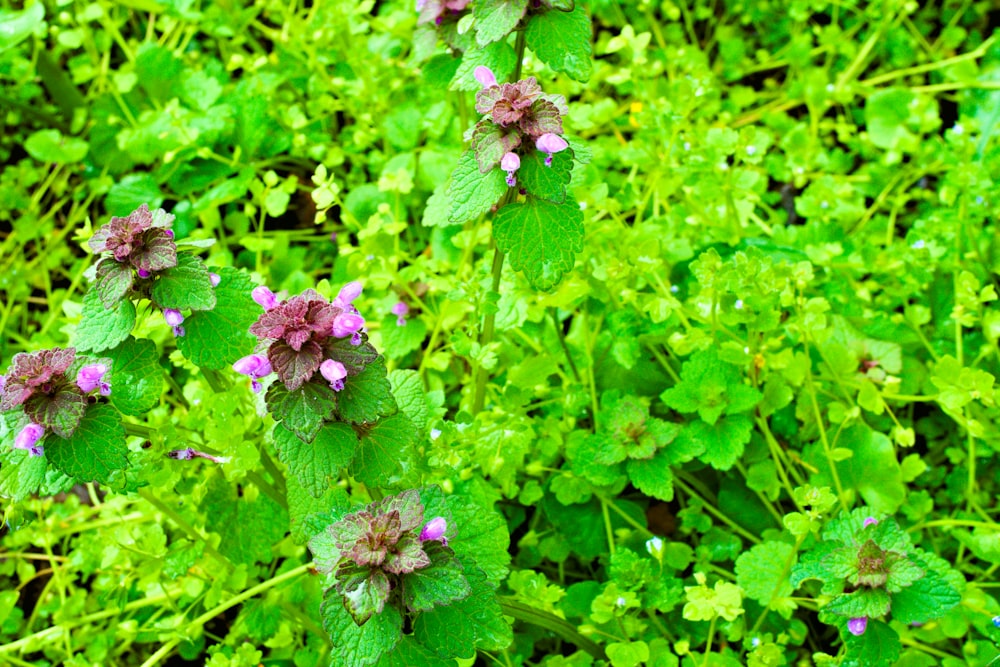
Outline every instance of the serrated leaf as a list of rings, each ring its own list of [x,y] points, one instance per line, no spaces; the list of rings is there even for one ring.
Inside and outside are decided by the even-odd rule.
[[[281,383],[275,382],[269,389],[266,396],[266,404],[274,419],[305,442],[312,442],[325,421],[333,420],[336,410],[336,395],[328,385],[313,382],[307,383],[294,391],[288,391]]]
[[[378,667],[440,667],[440,661],[439,657],[415,640],[412,635],[405,635],[392,651],[383,655],[381,660],[377,663]]]
[[[216,299],[209,275],[209,271],[200,258],[188,253],[178,253],[176,265],[158,274],[151,290],[151,297],[158,307],[182,310],[209,310],[215,307]]]
[[[533,15],[526,29],[526,42],[529,49],[554,70],[565,73],[577,81],[585,82],[589,79],[592,67],[591,22],[582,5],[578,3],[572,12],[548,11]]]
[[[96,280],[94,288],[98,293],[101,301],[105,308],[114,308],[129,291],[132,287],[134,278],[132,269],[130,265],[121,263],[109,258],[102,258],[96,265]]]
[[[383,486],[398,472],[406,451],[415,441],[416,435],[413,424],[405,414],[398,413],[393,416],[381,419],[363,435],[350,468],[352,476],[356,477],[366,485],[378,487]]]
[[[216,269],[221,281],[214,289],[216,300],[215,308],[205,311],[196,311],[184,320],[185,335],[177,339],[177,345],[186,358],[199,366],[215,370],[222,370],[253,351],[257,339],[247,331],[256,320],[260,310],[250,295],[254,285],[245,273],[229,267]]]
[[[378,353],[368,341],[367,334],[362,334],[362,342],[358,345],[350,344],[350,338],[329,338],[323,343],[324,358],[330,358],[343,364],[348,376],[358,375],[371,363],[379,357]]]
[[[143,242],[141,250],[131,253],[128,260],[134,268],[150,272],[159,272],[168,270],[177,266],[179,258],[173,238],[167,235],[165,231],[160,229],[154,229],[145,232],[142,236]]]
[[[317,498],[323,495],[339,478],[342,469],[346,467],[353,457],[358,443],[357,435],[348,425],[340,423],[326,423],[316,434],[311,443],[304,442],[290,430],[279,424],[274,427],[274,437],[279,457],[288,467],[290,472],[310,494]]]
[[[507,131],[488,119],[484,119],[477,124],[473,133],[471,144],[481,174],[487,174],[500,163],[502,157],[508,152],[512,151],[521,143],[519,134],[515,130]]]
[[[451,202],[449,198],[450,180],[440,183],[436,186],[434,192],[427,200],[421,220],[421,224],[426,227],[444,227],[456,224],[450,220]]]
[[[746,444],[750,442],[753,426],[751,419],[745,415],[730,415],[711,425],[702,421],[693,422],[686,425],[680,437],[690,439],[695,445],[703,447],[704,452],[700,455],[700,459],[718,470],[727,470],[732,467],[743,453]]]
[[[530,151],[521,158],[521,166],[517,173],[518,183],[532,195],[541,199],[545,199],[557,203],[561,203],[565,200],[567,187],[570,182],[573,165],[573,152],[570,148],[557,153],[553,154],[551,167],[545,165],[546,154],[539,151]]]
[[[390,315],[383,320],[381,328],[383,348],[388,356],[394,359],[401,359],[411,352],[422,348],[427,335],[427,327],[423,320],[418,318],[410,318],[402,326],[398,325],[396,317]]]
[[[466,568],[465,575],[471,590],[470,596],[446,606],[438,607],[418,615],[414,623],[414,638],[426,647],[442,657],[471,657],[477,649],[496,651],[504,650],[513,640],[511,627],[504,618],[493,589],[482,572],[475,569]]]
[[[918,623],[923,624],[943,616],[961,601],[962,596],[946,579],[923,563],[919,563],[926,572],[925,576],[917,580],[911,585],[892,595],[892,618],[905,624]]]
[[[844,667],[888,667],[894,664],[899,658],[901,646],[898,634],[888,624],[876,619],[869,619],[865,633],[859,637],[846,633],[845,641],[848,651],[843,663]]]
[[[126,339],[135,325],[136,311],[132,302],[127,300],[118,301],[116,305],[109,309],[104,307],[99,291],[91,288],[84,297],[81,320],[77,327],[73,340],[75,348],[79,351],[87,351],[100,352],[114,347]]]
[[[107,484],[115,472],[123,470],[128,466],[125,432],[118,412],[108,404],[98,403],[90,406],[70,438],[65,439],[53,434],[45,439],[45,456],[51,464],[64,473],[80,482],[94,481]]]
[[[735,568],[738,583],[744,590],[746,596],[769,608],[778,609],[786,619],[795,607],[794,603],[787,600],[794,590],[790,581],[790,574],[795,564],[795,550],[793,546],[783,542],[769,541],[757,545],[737,558]]]
[[[499,248],[509,256],[511,265],[515,270],[523,271],[533,287],[540,290],[549,290],[559,283],[565,273],[573,268],[576,253],[582,250],[584,234],[583,214],[576,202],[568,198],[564,204],[558,204],[546,200],[529,197],[524,203],[510,204],[499,210],[494,222],[493,233]]]
[[[823,610],[850,618],[865,617],[873,618],[882,616],[890,611],[890,597],[887,591],[881,588],[872,588],[862,587],[852,593],[839,595],[826,606]]]
[[[484,48],[466,50],[463,54],[461,61],[449,85],[449,90],[472,92],[479,90],[482,86],[474,77],[475,67],[482,66],[490,68],[494,73],[498,81],[502,81],[508,78],[514,70],[516,61],[516,56],[513,48],[504,41],[497,41]]]
[[[451,184],[448,195],[451,201],[449,220],[451,224],[461,224],[489,212],[492,208],[509,189],[503,170],[493,169],[485,174],[481,173],[474,152],[468,149],[461,157],[451,177]]]
[[[408,416],[418,431],[422,431],[427,425],[429,411],[427,399],[419,373],[413,370],[398,369],[391,371],[388,375],[392,391],[400,410]]]
[[[32,456],[27,451],[10,448],[16,433],[12,431],[9,437],[0,438],[0,496],[15,502],[19,502],[37,492],[45,480],[48,465],[45,456]]]
[[[404,576],[403,581],[403,601],[411,611],[426,611],[467,597],[472,590],[463,574],[463,567],[451,550],[437,541],[430,540],[424,543],[423,548],[432,563],[428,566],[418,569]]]
[[[111,389],[110,401],[121,413],[132,416],[142,416],[158,403],[162,394],[163,382],[163,371],[159,364],[159,357],[155,344],[147,339],[136,339],[130,336],[121,345],[104,353],[112,361],[110,377]]]
[[[475,27],[477,35],[477,42],[481,47],[504,38],[513,30],[524,16],[528,4],[527,0],[479,0],[473,6],[473,14],[475,18]]]
[[[374,615],[383,611],[391,589],[391,584],[386,574],[380,569],[368,567],[361,567],[350,561],[344,561],[338,568],[336,573],[337,583],[336,590],[341,595],[345,607],[358,625],[364,625]]]
[[[275,373],[289,391],[296,391],[315,374],[323,360],[323,351],[319,344],[311,340],[306,340],[298,351],[283,340],[276,340],[268,350],[268,357]]]
[[[648,459],[632,459],[627,462],[626,469],[629,478],[638,489],[648,495],[667,502],[672,501],[674,495],[673,484],[673,477],[670,458],[662,451]]]
[[[285,510],[267,495],[262,493],[252,500],[238,493],[236,487],[220,476],[214,476],[200,507],[206,516],[208,529],[221,535],[218,550],[235,564],[245,564],[251,566],[257,563],[268,563],[272,561],[272,547],[284,537],[288,528],[288,516]]]
[[[362,626],[358,626],[345,608],[340,595],[332,588],[326,591],[320,611],[324,628],[336,649],[332,663],[338,667],[362,667],[376,663],[385,654],[394,648],[402,636],[402,619],[398,611],[392,606],[388,606],[379,614],[373,616]]]
[[[62,388],[50,395],[35,392],[23,405],[24,412],[32,421],[59,436],[70,437],[74,432],[81,420],[87,407],[87,400],[75,386],[70,385]]]
[[[337,395],[338,413],[341,418],[352,423],[374,422],[380,417],[389,416],[397,412],[398,408],[391,392],[391,386],[387,378],[384,359],[376,359],[359,374],[346,379],[344,388]]]
[[[347,510],[350,504],[345,490],[338,486],[329,486],[321,496],[315,498],[293,475],[286,478],[286,495],[292,538],[298,544],[303,544],[311,538],[310,524],[313,518],[328,512],[341,513]]]

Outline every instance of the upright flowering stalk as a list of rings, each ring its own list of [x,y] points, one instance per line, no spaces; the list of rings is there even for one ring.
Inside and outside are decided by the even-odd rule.
[[[569,145],[562,137],[562,116],[569,112],[565,100],[561,95],[544,95],[534,76],[512,83],[498,83],[494,74],[488,67],[477,67],[474,73],[475,78],[484,87],[476,94],[476,110],[484,116],[471,131],[471,142],[481,173],[487,173],[499,163],[502,169],[507,172],[507,184],[512,188],[516,183],[515,173],[520,167],[522,158],[532,147],[547,154],[545,166],[551,166],[553,154],[566,149]]]
[[[378,356],[370,345],[364,345],[364,320],[352,303],[362,291],[359,283],[350,283],[343,288],[332,303],[314,290],[307,290],[300,295],[280,301],[266,288],[255,290],[254,298],[266,310],[250,328],[250,332],[260,339],[259,352],[239,360],[234,365],[234,370],[251,377],[255,391],[261,390],[257,379],[274,371],[287,390],[295,391],[308,382],[322,379],[334,389],[342,389],[346,378],[359,373]]]

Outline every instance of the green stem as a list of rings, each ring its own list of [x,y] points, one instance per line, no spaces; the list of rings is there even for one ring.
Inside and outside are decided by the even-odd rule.
[[[482,411],[485,401],[485,391],[488,378],[487,370],[480,364],[476,368],[475,389],[473,407],[473,415],[477,414]],[[481,348],[485,348],[492,340],[495,329],[496,312],[492,310],[485,315],[483,327],[480,338]],[[495,248],[492,269],[492,283],[491,292],[498,292],[504,260],[504,254],[499,248]],[[507,204],[511,198],[509,192],[502,200],[499,208]]]
[[[504,614],[511,616],[518,620],[529,623],[548,630],[583,650],[598,660],[606,660],[604,650],[595,642],[579,633],[574,625],[550,613],[510,599],[500,598],[499,602]]]
[[[190,622],[179,632],[180,636],[169,641],[146,660],[141,667],[152,667],[170,654],[180,642],[186,639],[191,631],[202,626],[209,621],[231,608],[243,602],[284,582],[306,573],[313,567],[313,563],[310,562],[261,583],[229,599],[206,612]]]
[[[126,435],[142,438],[147,440],[151,439],[155,431],[153,428],[138,424],[123,422],[123,425]]]
[[[62,113],[68,120],[72,121],[75,109],[84,106],[85,100],[79,90],[74,86],[64,70],[55,62],[44,45],[38,43],[37,54],[37,71],[44,86]]]
[[[247,479],[250,481],[262,492],[281,507],[287,511],[287,499],[272,485],[265,480],[260,474],[255,471],[247,471]]]

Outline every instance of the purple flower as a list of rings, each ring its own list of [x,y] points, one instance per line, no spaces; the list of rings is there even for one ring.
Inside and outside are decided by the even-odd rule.
[[[137,271],[139,277],[145,279],[145,278],[149,278],[151,274],[151,272],[145,269],[141,268],[140,267]]]
[[[330,383],[330,387],[335,391],[341,391],[344,387],[344,380],[347,376],[346,368],[343,364],[335,360],[327,359],[321,363],[319,369],[322,376]]]
[[[272,367],[268,359],[263,356],[254,354],[242,358],[233,364],[233,369],[237,372],[250,377],[252,381],[251,385],[254,392],[259,393],[263,387],[258,381],[259,378],[267,376],[272,372]]]
[[[540,151],[547,153],[545,161],[545,166],[551,166],[552,162],[552,157],[554,153],[560,152],[568,147],[568,143],[561,137],[552,133],[548,133],[540,135],[536,140],[536,148]]]
[[[434,540],[438,541],[447,546],[447,540],[444,535],[447,529],[447,523],[444,517],[436,517],[427,523],[420,532],[419,539],[422,541]]]
[[[866,517],[863,522],[863,528],[867,528],[869,526],[877,524],[878,522],[875,518],[871,517]]]
[[[508,152],[501,158],[500,164],[501,168],[507,172],[506,182],[508,186],[513,187],[516,183],[515,172],[520,168],[520,158],[516,153]]]
[[[336,316],[333,323],[332,331],[332,335],[338,338],[343,338],[348,336],[352,336],[361,330],[365,325],[365,318],[358,314],[345,312]]]
[[[344,310],[349,310],[356,312],[351,303],[361,294],[363,287],[361,283],[357,281],[353,281],[343,286],[332,302],[333,305]]]
[[[180,325],[184,322],[184,317],[180,310],[168,308],[163,310],[164,317],[167,324],[172,327],[173,334],[178,337],[185,335],[185,329]]]
[[[211,272],[210,271],[209,276],[210,282],[213,288],[218,286],[221,281],[221,276],[215,273]]]
[[[220,464],[230,462],[231,457],[224,457],[216,456],[203,452],[194,449],[189,447],[184,449],[169,451],[167,457],[179,460],[190,460],[194,458],[204,458]]]
[[[85,366],[78,371],[76,382],[77,386],[85,393],[91,392],[98,387],[102,396],[108,396],[111,392],[111,388],[110,383],[102,380],[107,371],[107,365],[100,363]]]
[[[483,66],[477,66],[474,71],[474,77],[485,89],[493,86],[499,86],[495,75],[490,68]]]
[[[40,425],[33,423],[29,423],[22,429],[16,437],[14,443],[14,448],[27,450],[31,456],[39,456],[43,454],[43,446],[35,444],[45,435],[45,429]]]
[[[407,304],[403,302],[398,302],[392,307],[391,312],[392,314],[397,315],[397,326],[406,326],[406,321],[405,317],[409,312],[410,310]]]
[[[270,289],[265,286],[258,286],[252,290],[251,295],[252,299],[262,307],[266,312],[279,305],[275,295]]]
[[[851,618],[848,622],[847,626],[849,631],[855,636],[860,636],[864,634],[866,630],[868,622],[868,617],[860,617],[858,618]]]

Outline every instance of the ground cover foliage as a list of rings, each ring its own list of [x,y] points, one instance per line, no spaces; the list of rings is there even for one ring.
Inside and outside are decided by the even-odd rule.
[[[195,3],[189,0],[7,2],[0,11],[0,161],[0,498],[0,662],[13,665],[466,666],[992,665],[1000,654],[997,373],[1000,176],[1000,15],[989,2],[740,1],[468,0]]]

